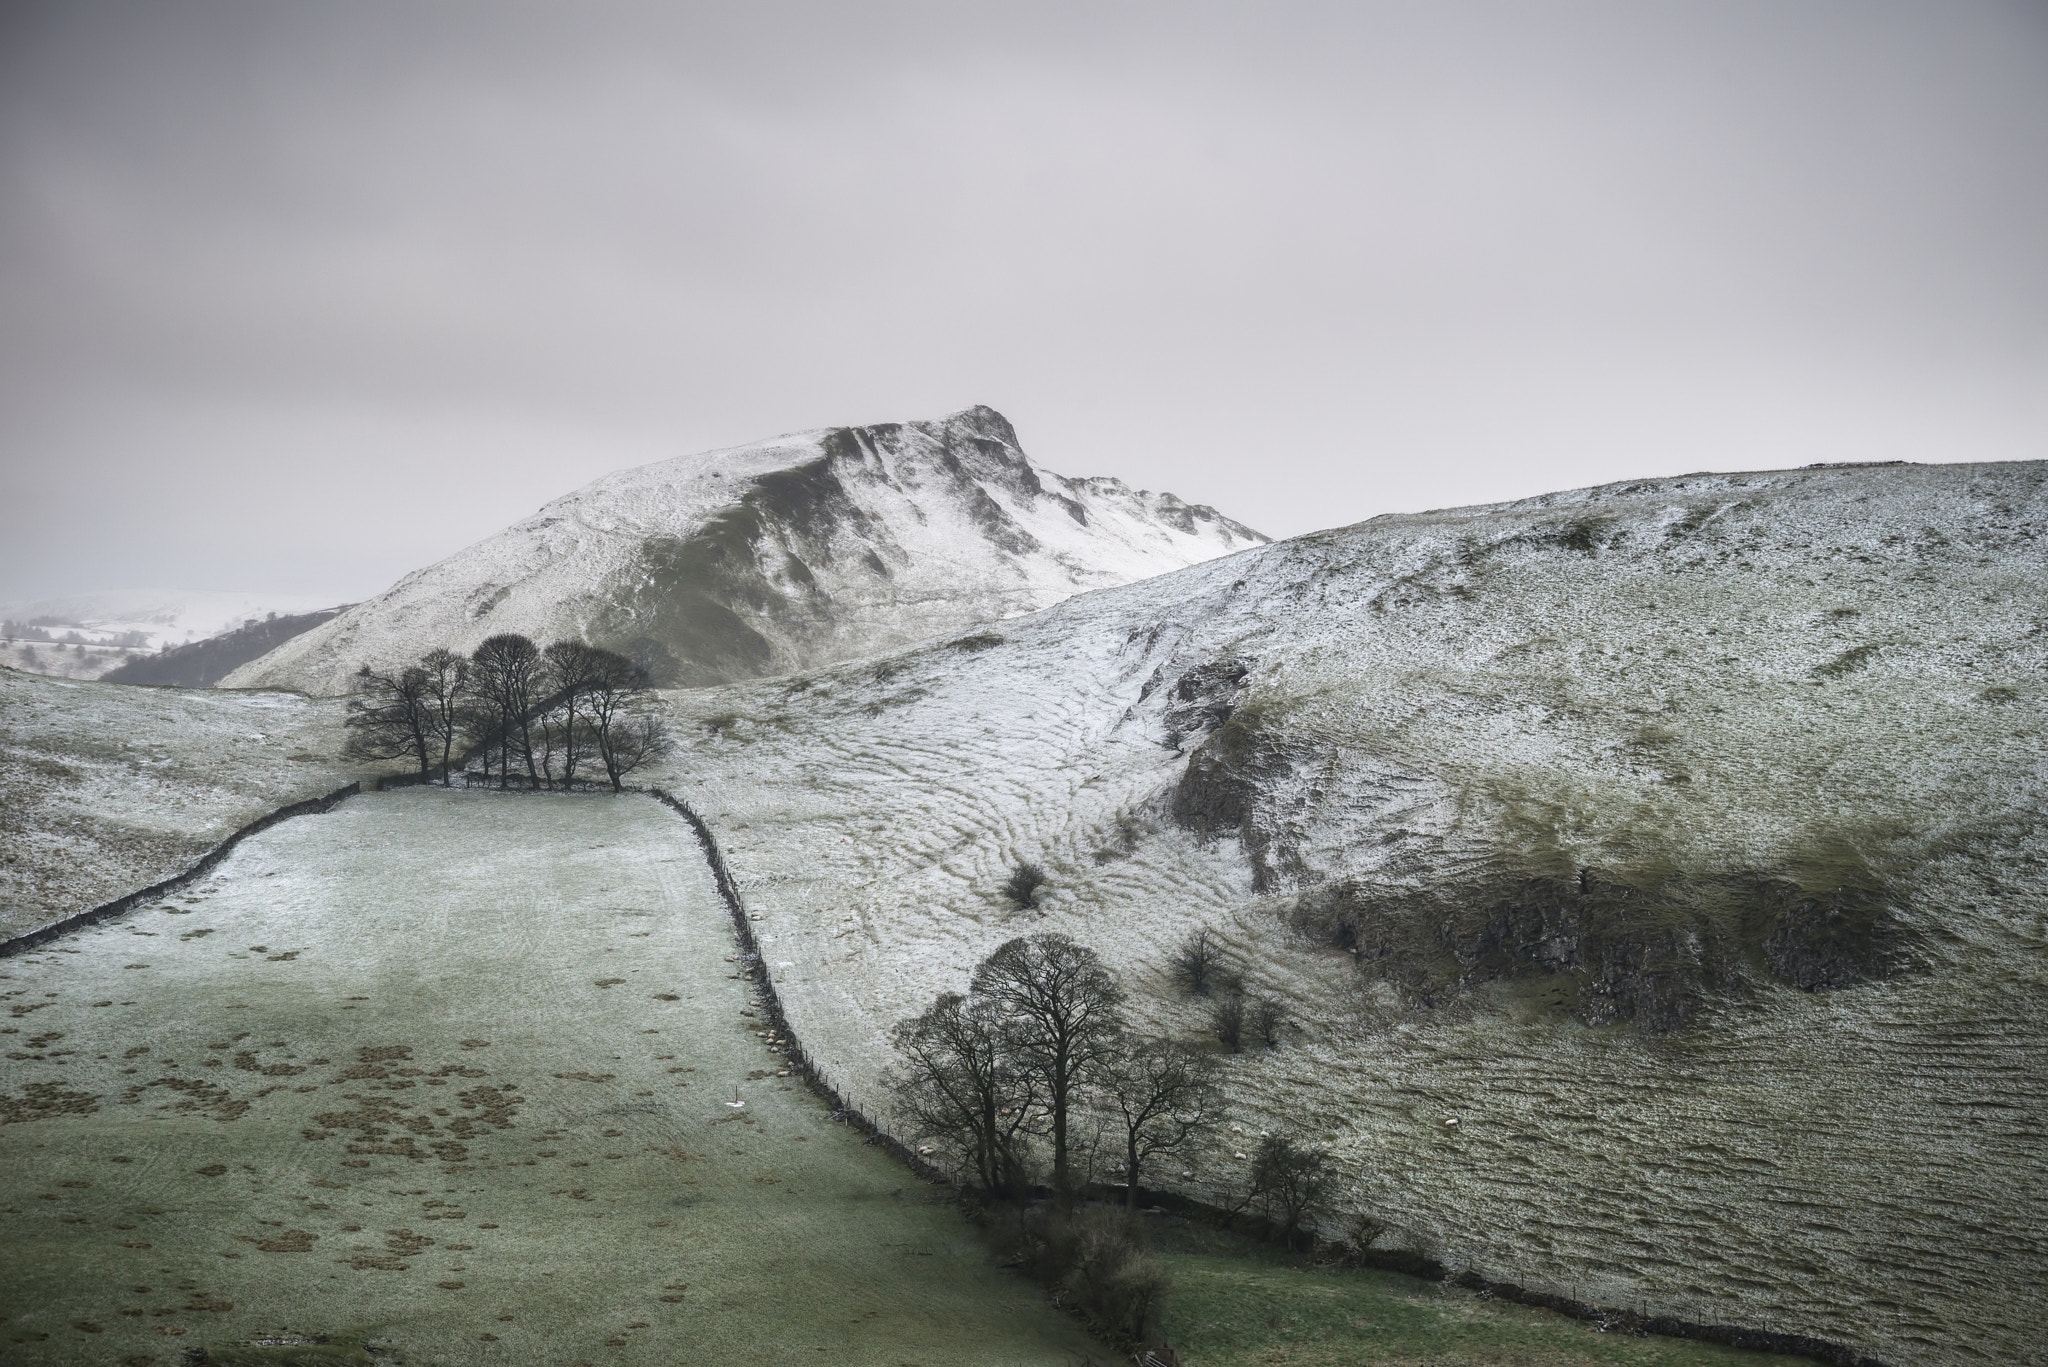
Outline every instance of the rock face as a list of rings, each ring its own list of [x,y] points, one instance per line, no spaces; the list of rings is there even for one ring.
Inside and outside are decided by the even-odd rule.
[[[1077,592],[1130,582],[1263,543],[1267,538],[1209,509],[1105,479],[1069,479],[1044,470],[1026,458],[1007,419],[979,406],[937,421],[830,429],[621,471],[549,504],[533,517],[426,569],[228,676],[226,687],[284,686],[315,693],[343,692],[358,665],[396,665],[438,644],[466,650],[496,632],[517,631],[542,641],[568,635],[632,653],[665,685],[686,687],[779,674],[879,651],[965,626],[1043,608]]]
[[[1176,991],[1167,958],[1184,935],[1205,925],[1252,993],[1281,1004],[1286,1044],[1224,1060],[1237,1121],[1329,1145],[1346,1179],[1333,1233],[1358,1209],[1451,1266],[1604,1303],[1805,1332],[1896,1363],[2043,1362],[2030,1306],[2048,1273],[2038,1134],[2048,1103],[2048,463],[1814,469],[1652,480],[1486,507],[1386,518],[1262,547],[876,661],[674,697],[684,747],[665,780],[703,812],[749,902],[796,1033],[840,1089],[883,1111],[890,1024],[965,983],[974,962],[1013,934],[1056,929],[1097,948],[1121,975],[1142,1029],[1210,1040],[1205,1002]],[[1245,1176],[1229,1144],[1187,1162],[1193,1194],[1234,1201]],[[1048,872],[1030,912],[1003,898],[1003,877],[1024,859]]]

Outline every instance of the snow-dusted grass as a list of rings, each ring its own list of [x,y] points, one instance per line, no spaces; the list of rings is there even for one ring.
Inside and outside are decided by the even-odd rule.
[[[686,744],[661,779],[705,814],[740,881],[794,1027],[838,1087],[886,1115],[887,1031],[1010,935],[1058,929],[1100,949],[1121,972],[1147,1028],[1196,1037],[1203,1008],[1176,995],[1164,972],[1171,945],[1204,923],[1292,1022],[1286,1048],[1227,1060],[1244,1130],[1192,1164],[1185,1188],[1213,1199],[1237,1190],[1253,1131],[1279,1127],[1333,1147],[1344,1163],[1346,1204],[1384,1217],[1401,1241],[1483,1274],[1610,1304],[1811,1334],[1912,1363],[2041,1361],[2030,1307],[2048,1274],[2048,1205],[2034,1133],[2048,1109],[2048,908],[2040,879],[2048,730],[2039,598],[2048,573],[2043,465],[1801,471],[1661,480],[1461,512],[1390,518],[1241,554],[908,651],[791,680],[673,695]],[[1669,868],[1702,876],[1784,868],[1834,840],[1870,859],[1916,945],[1918,972],[1852,990],[1807,995],[1761,975],[1672,1034],[1579,1024],[1568,1006],[1570,974],[1421,1000],[1290,929],[1300,898],[1343,880],[1437,895],[1534,867]],[[1174,694],[1190,670],[1235,659],[1251,666],[1229,726],[1205,739]],[[1192,754],[1225,775],[1245,828],[1187,829],[1173,815]],[[1038,912],[1017,911],[1000,886],[1019,858],[1050,871]]]
[[[179,873],[234,830],[279,807],[332,791],[360,775],[337,760],[342,704],[280,693],[151,688],[49,679],[0,669],[0,939],[11,938]]]
[[[958,1218],[777,1069],[733,964],[730,926],[688,827],[647,798],[504,796],[414,790],[362,797],[254,837],[190,894],[0,964],[7,1046],[0,1130],[0,1355],[13,1364],[156,1359],[284,1331],[373,1339],[414,1363],[943,1362],[1065,1364],[1090,1345],[1028,1285],[993,1269]]]

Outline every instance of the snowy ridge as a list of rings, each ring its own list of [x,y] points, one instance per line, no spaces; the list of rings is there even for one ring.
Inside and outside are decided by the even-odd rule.
[[[1900,1363],[2042,1362],[2034,1327],[2014,1312],[2048,1276],[2048,1212],[2027,1116],[2048,1115],[2048,829],[2048,647],[2038,605],[2048,566],[2048,463],[1791,471],[1644,481],[1488,507],[1376,519],[1075,599],[958,639],[787,679],[672,695],[688,743],[661,778],[716,830],[794,1028],[830,1083],[865,1109],[886,1115],[887,1032],[1012,934],[1060,929],[1106,954],[1147,1029],[1201,1039],[1206,1007],[1172,988],[1166,957],[1187,930],[1209,925],[1255,992],[1279,999],[1291,1023],[1285,1048],[1227,1059],[1240,1122],[1330,1144],[1346,1172],[1342,1211],[1369,1210],[1403,1243],[1484,1275],[1599,1303],[1808,1334]],[[1194,1194],[1227,1200],[1244,1177],[1229,1142],[1188,1162]],[[1011,907],[998,889],[1020,858],[1051,874],[1038,910]]]
[[[1267,539],[1207,508],[1103,478],[1071,479],[1040,469],[1024,455],[1007,420],[985,407],[927,422],[826,429],[617,472],[545,506],[536,515],[427,569],[227,677],[224,687],[287,686],[315,693],[339,693],[360,663],[394,664],[440,643],[467,650],[495,632],[518,631],[541,640],[568,635],[636,653],[666,683],[689,686],[784,673],[881,650],[978,622],[1034,611],[1083,590],[1130,582],[1262,543]]]

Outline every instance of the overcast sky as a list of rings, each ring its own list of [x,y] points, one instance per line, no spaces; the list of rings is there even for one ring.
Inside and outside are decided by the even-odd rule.
[[[1280,536],[1400,510],[1480,502],[1641,475],[1863,459],[2006,460],[2048,456],[2048,3],[1659,3],[787,4],[56,3],[0,11],[0,597],[167,585],[361,598],[610,469],[805,428],[1001,408],[1041,464],[1175,491]]]

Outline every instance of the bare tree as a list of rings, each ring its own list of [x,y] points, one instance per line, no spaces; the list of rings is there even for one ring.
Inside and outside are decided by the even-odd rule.
[[[433,735],[439,741],[441,779],[443,786],[450,786],[450,755],[457,735],[463,730],[469,689],[470,664],[467,659],[444,647],[437,647],[422,657],[419,666],[425,677]]]
[[[1201,927],[1187,935],[1175,950],[1170,960],[1170,968],[1176,980],[1192,995],[1208,995],[1210,980],[1220,964],[1220,953],[1208,927]]]
[[[1215,1126],[1224,1118],[1225,1100],[1216,1082],[1216,1065],[1208,1053],[1171,1040],[1131,1039],[1102,1068],[1101,1079],[1125,1138],[1126,1206],[1135,1210],[1144,1165],[1154,1156],[1181,1152],[1194,1138]]]
[[[355,692],[348,702],[345,724],[350,730],[344,752],[355,757],[370,759],[415,758],[422,781],[430,774],[430,747],[434,737],[428,675],[419,666],[409,666],[393,674],[379,674],[364,664],[355,675]]]
[[[535,689],[541,666],[541,654],[530,639],[515,633],[502,633],[486,639],[470,655],[475,689],[487,729],[487,738],[496,740],[500,751],[500,787],[509,787],[513,748],[517,744],[531,782],[539,784],[532,751],[531,718]]]
[[[1259,1202],[1269,1218],[1277,1221],[1290,1248],[1303,1223],[1322,1210],[1338,1177],[1328,1149],[1300,1144],[1284,1133],[1263,1137],[1252,1159],[1250,1198]]]
[[[648,701],[641,701],[624,718],[615,718],[607,729],[599,733],[600,755],[614,791],[621,791],[624,776],[652,760],[669,753],[673,748],[673,738],[665,720]]]
[[[563,761],[563,788],[573,788],[577,764],[586,755],[593,728],[579,723],[579,708],[583,706],[592,683],[619,657],[577,640],[558,640],[544,650],[545,688],[553,701],[553,717],[558,730]]]
[[[621,790],[624,774],[669,751],[673,743],[644,671],[625,657],[612,651],[593,651],[584,691],[585,703],[600,758],[615,792]]]
[[[1278,1001],[1270,997],[1262,996],[1248,1000],[1245,1011],[1244,1028],[1254,1040],[1270,1049],[1277,1048],[1281,1042],[1286,1022],[1284,1009]]]
[[[948,992],[917,1017],[899,1023],[892,1036],[907,1068],[891,1076],[891,1088],[921,1134],[951,1143],[964,1153],[984,1191],[996,1195],[1021,1191],[1026,1181],[1025,1127],[1038,1099],[1031,1078],[1013,1065],[1001,1021],[987,1003]]]
[[[1058,933],[1016,938],[1001,946],[977,967],[969,990],[992,1004],[1005,1021],[1008,1043],[1020,1069],[1036,1081],[1046,1100],[1053,1151],[1053,1183],[1059,1192],[1069,1191],[1068,1115],[1084,1078],[1108,1060],[1121,1034],[1123,994],[1114,977],[1095,952]]]
[[[556,786],[555,765],[557,757],[570,747],[570,739],[566,731],[567,714],[560,699],[549,699],[536,709],[528,725],[534,740],[534,758],[539,771],[539,785],[550,789]]]

